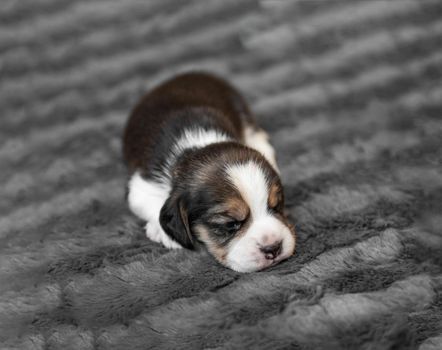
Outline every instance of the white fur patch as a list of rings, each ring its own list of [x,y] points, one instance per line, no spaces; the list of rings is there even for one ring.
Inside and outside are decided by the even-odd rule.
[[[147,221],[146,228],[146,233],[147,237],[156,242],[162,243],[166,248],[181,248],[180,244],[170,238],[163,230],[160,224],[159,219],[161,209],[168,197],[170,190],[170,186],[164,183],[143,179],[140,174],[138,172],[134,173],[129,182],[129,188],[128,201],[131,211],[140,218]]]
[[[244,164],[239,164],[227,167],[226,171],[230,180],[239,191],[242,197],[249,207],[251,212],[251,224],[244,235],[237,240],[232,241],[232,245],[228,249],[228,253],[226,259],[227,265],[234,270],[241,272],[248,272],[260,270],[287,258],[294,252],[295,240],[289,228],[268,210],[269,185],[263,171],[257,163],[250,161]],[[281,253],[275,260],[267,260],[264,255],[260,250],[260,247],[273,244],[277,242],[282,242],[282,248]]]
[[[202,148],[211,144],[228,141],[232,139],[229,136],[221,132],[214,130],[207,130],[200,128],[194,128],[190,129],[185,129],[178,140],[175,143],[173,147],[170,155],[166,162],[167,168],[170,169],[172,168],[176,160],[185,150],[193,148]]]
[[[248,163],[238,165],[228,166],[226,171],[230,180],[240,192],[243,198],[249,206],[252,214],[255,217],[261,217],[267,215],[268,188],[268,184],[265,176],[259,165],[252,161],[246,162]]]
[[[230,140],[231,138],[225,134],[215,130],[206,130],[199,128],[194,129],[186,129],[176,144],[176,149],[183,151],[189,148],[201,148],[206,146],[210,144],[222,142]]]

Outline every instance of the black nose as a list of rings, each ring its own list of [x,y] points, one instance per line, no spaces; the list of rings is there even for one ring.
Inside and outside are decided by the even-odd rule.
[[[280,242],[273,243],[275,244],[260,247],[260,249],[264,254],[266,259],[271,260],[275,258],[281,253],[282,244],[281,240]]]

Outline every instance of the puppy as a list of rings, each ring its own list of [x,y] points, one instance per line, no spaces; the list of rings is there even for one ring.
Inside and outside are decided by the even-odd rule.
[[[284,214],[284,197],[273,148],[269,143],[267,134],[257,126],[245,101],[233,87],[221,79],[205,73],[186,73],[178,76],[162,84],[143,97],[131,114],[124,133],[124,155],[130,174],[128,189],[128,204],[133,213],[147,222],[145,229],[147,237],[169,248],[186,248],[193,249],[203,246],[223,265],[240,272],[258,271],[280,262],[293,254],[295,246],[295,233]]]

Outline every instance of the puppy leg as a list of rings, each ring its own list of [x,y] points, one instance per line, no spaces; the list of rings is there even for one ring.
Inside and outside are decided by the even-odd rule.
[[[131,210],[135,215],[142,219],[147,221],[145,228],[147,237],[153,241],[161,243],[166,247],[175,249],[183,247],[180,244],[173,240],[165,233],[160,224],[159,219],[161,209],[163,205],[168,197],[170,189],[167,185],[157,182],[143,179],[138,173],[135,173],[129,181],[128,203]]]
[[[274,149],[270,143],[268,134],[262,129],[258,128],[254,126],[246,126],[244,132],[244,136],[245,144],[261,153],[274,168],[279,174],[280,172],[276,160],[275,153]]]

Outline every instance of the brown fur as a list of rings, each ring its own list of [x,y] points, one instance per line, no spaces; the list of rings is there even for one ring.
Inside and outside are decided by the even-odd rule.
[[[242,141],[245,124],[254,124],[252,116],[245,102],[237,91],[225,81],[212,75],[204,73],[186,73],[165,82],[144,96],[132,111],[124,133],[123,146],[124,157],[130,170],[141,169],[149,170],[151,159],[154,155],[154,148],[161,132],[171,119],[181,116],[198,115],[208,115],[215,120],[216,124],[235,139]]]
[[[269,208],[276,208],[280,205],[283,200],[282,188],[281,187],[278,183],[273,183],[270,188],[268,202]]]

